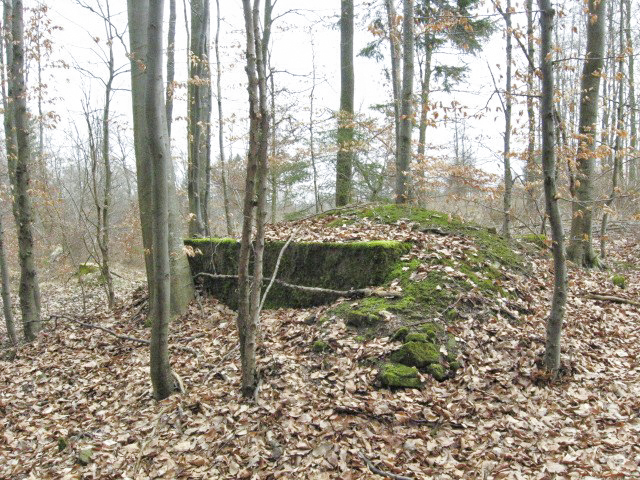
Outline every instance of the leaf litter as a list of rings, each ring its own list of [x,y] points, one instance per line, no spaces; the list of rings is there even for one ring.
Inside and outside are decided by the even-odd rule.
[[[467,315],[447,326],[461,346],[462,368],[456,377],[441,384],[426,376],[423,390],[376,390],[376,359],[394,350],[387,337],[359,341],[340,319],[322,336],[332,348],[326,353],[312,352],[318,328],[304,320],[327,309],[265,311],[261,320],[262,339],[258,351],[261,384],[257,402],[244,402],[240,396],[240,368],[234,312],[211,298],[202,298],[171,324],[172,367],[183,379],[187,392],[156,403],[151,396],[147,347],[60,319],[48,322],[36,342],[20,347],[13,361],[2,360],[0,375],[0,478],[83,479],[149,478],[344,479],[379,478],[368,468],[366,459],[380,471],[411,478],[464,479],[640,478],[640,310],[637,306],[593,300],[586,296],[591,292],[637,300],[640,296],[638,239],[615,236],[609,241],[612,261],[637,267],[626,272],[628,286],[623,290],[611,284],[611,272],[570,270],[571,289],[563,335],[563,375],[551,383],[538,368],[544,345],[544,327],[551,294],[552,266],[544,255],[530,257],[527,272],[509,273],[509,288],[518,293],[521,310],[490,309],[491,314]],[[467,255],[475,248],[467,238],[416,232],[409,223],[378,225],[368,222],[331,229],[316,221],[270,228],[268,239],[283,239],[296,231],[296,240],[329,241],[388,239],[416,241],[416,257]],[[140,291],[133,282],[121,286],[130,297],[114,315],[102,310],[99,290],[90,292],[90,314],[82,317],[77,288],[50,284],[43,288],[49,314],[66,315],[109,328],[120,334],[148,340],[149,332],[139,317]],[[510,301],[496,298],[504,308]]]

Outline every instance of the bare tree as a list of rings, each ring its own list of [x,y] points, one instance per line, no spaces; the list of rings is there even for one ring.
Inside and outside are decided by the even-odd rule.
[[[560,366],[561,338],[562,326],[565,313],[568,286],[564,245],[564,235],[558,203],[556,180],[554,123],[554,112],[553,108],[554,94],[554,82],[551,40],[555,12],[551,6],[550,0],[537,0],[541,11],[540,18],[541,37],[540,56],[542,79],[542,93],[540,109],[540,116],[542,124],[542,155],[544,182],[545,202],[551,228],[554,265],[554,286],[551,310],[546,326],[546,338],[544,360],[544,365],[547,370],[556,374]]]
[[[39,288],[34,256],[33,223],[33,211],[30,195],[30,178],[31,146],[26,99],[24,43],[23,4],[21,0],[6,1],[5,4],[5,26],[10,28],[11,36],[6,39],[7,63],[9,68],[8,83],[8,93],[9,115],[11,119],[10,132],[7,139],[10,178],[13,188],[14,212],[18,233],[18,240],[21,275],[19,292],[24,334],[27,341],[34,340],[41,327]]]
[[[505,77],[506,85],[503,105],[504,109],[505,126],[503,155],[504,169],[504,185],[503,208],[504,212],[502,232],[504,236],[508,238],[510,234],[512,199],[512,192],[513,182],[511,168],[511,132],[512,110],[512,93],[511,89],[512,79],[512,35],[511,0],[506,0],[505,26],[506,36],[506,68]]]
[[[167,73],[166,90],[166,96],[165,103],[166,107],[167,129],[169,143],[171,140],[171,131],[173,116],[173,108],[175,72],[175,47],[176,25],[176,0],[170,0],[169,5],[169,23],[167,37],[167,54],[166,69]]]
[[[258,380],[256,370],[256,347],[258,338],[260,297],[263,274],[263,260],[266,213],[266,181],[268,170],[268,150],[270,119],[268,105],[265,55],[270,36],[272,0],[266,0],[265,9],[264,32],[260,31],[260,0],[254,0],[252,7],[249,0],[243,0],[243,6],[247,44],[246,49],[250,123],[249,146],[243,209],[243,220],[238,267],[238,294],[239,300],[237,320],[242,368],[242,393],[245,398],[250,398],[255,394]],[[253,251],[253,275],[249,276],[250,255]]]
[[[414,20],[413,16],[414,8],[413,0],[404,0],[403,39],[403,72],[401,118],[399,138],[400,142],[397,148],[396,165],[396,182],[395,201],[399,204],[408,202],[410,193],[409,175],[412,147],[411,143],[413,122],[413,113],[412,109],[413,97],[414,51]]]
[[[569,259],[579,265],[586,267],[593,267],[598,265],[598,259],[593,249],[592,238],[592,227],[594,200],[593,182],[595,162],[596,125],[598,116],[599,92],[605,41],[605,24],[606,0],[589,0],[587,15],[587,42],[580,87],[579,142],[577,153],[576,193],[572,206],[572,215],[570,241],[567,253]]]
[[[385,0],[385,5],[388,22],[391,59],[391,78],[393,98],[394,121],[395,131],[395,148],[397,149],[400,142],[399,138],[400,134],[400,99],[402,86],[401,85],[401,68],[400,63],[401,59],[400,40],[398,33],[397,22],[397,16],[395,8],[394,0]]]
[[[347,204],[351,201],[353,161],[355,153],[353,146],[354,138],[354,94],[353,37],[354,9],[353,0],[341,0],[341,13],[340,22],[341,42],[340,46],[341,80],[340,110],[338,114],[338,149],[336,167],[336,206],[342,206]]]
[[[6,253],[4,243],[4,229],[2,217],[0,213],[0,270],[2,285],[1,295],[2,293],[3,310],[8,339],[11,345],[16,346],[18,342],[12,309],[12,303],[10,293],[10,284],[8,267],[6,259]]]

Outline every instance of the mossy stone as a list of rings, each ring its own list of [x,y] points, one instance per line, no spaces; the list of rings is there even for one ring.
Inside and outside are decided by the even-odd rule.
[[[420,388],[422,384],[420,380],[417,368],[394,363],[386,363],[381,368],[379,376],[382,385],[389,388]]]
[[[426,335],[429,340],[432,341],[436,339],[443,331],[442,326],[432,322],[427,323],[423,324],[419,327],[419,331]]]
[[[330,347],[328,343],[322,340],[316,340],[313,344],[312,346],[312,350],[317,353],[322,353],[330,350]]]
[[[407,342],[398,350],[392,353],[390,357],[391,361],[405,365],[418,367],[420,370],[430,364],[439,362],[440,354],[437,346],[433,343],[415,342]]]
[[[447,371],[444,366],[438,363],[435,363],[428,365],[426,369],[427,373],[431,374],[435,379],[439,381],[443,381],[448,378]]]
[[[57,445],[58,451],[62,451],[66,449],[68,445],[68,440],[64,437],[59,437],[57,441]]]
[[[431,339],[424,333],[414,332],[410,332],[412,333],[407,334],[405,338],[406,343],[407,342],[429,342]]]
[[[77,455],[76,459],[79,464],[87,466],[91,461],[94,453],[92,449],[88,448],[80,451]]]
[[[623,289],[626,288],[627,281],[625,276],[620,274],[615,274],[612,278],[612,283],[616,286]]]
[[[392,342],[393,341],[397,341],[404,342],[406,337],[409,333],[410,331],[408,327],[399,327],[394,333],[391,337]]]

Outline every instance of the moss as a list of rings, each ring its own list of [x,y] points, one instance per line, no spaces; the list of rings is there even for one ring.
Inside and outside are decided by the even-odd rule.
[[[419,328],[419,331],[425,334],[430,341],[434,341],[439,335],[443,333],[443,327],[433,322],[423,323]]]
[[[288,283],[338,290],[348,290],[384,284],[388,280],[389,272],[411,248],[411,244],[393,241],[376,241],[372,242],[332,243],[305,242],[291,243],[283,255],[278,272],[278,278]],[[192,271],[195,275],[201,272],[236,275],[238,266],[239,243],[233,239],[187,239],[184,244],[196,248],[203,253],[188,257]],[[289,288],[275,283],[267,299],[265,308],[289,307],[294,308],[314,306],[334,302],[339,296],[334,294],[302,291]],[[209,277],[199,277],[209,291],[220,300],[233,308],[237,306],[236,279],[213,279]],[[264,269],[266,278],[270,277],[284,242],[268,242],[265,246]]]
[[[444,381],[448,378],[447,371],[444,366],[438,363],[434,363],[429,365],[428,364],[426,371],[433,376],[436,380],[440,381]]]
[[[439,362],[440,354],[437,346],[433,343],[413,342],[407,342],[399,349],[391,354],[390,359],[394,362],[409,366],[414,366],[423,369],[429,364]]]
[[[408,342],[423,342],[425,343],[430,341],[431,339],[424,333],[413,332],[406,335],[405,341]]]
[[[623,289],[626,288],[627,282],[627,280],[625,276],[620,274],[614,274],[612,278],[612,284],[616,286]]]
[[[59,437],[57,441],[57,447],[60,452],[64,450],[68,447],[68,440],[64,437]]]
[[[321,353],[326,352],[330,350],[330,346],[329,345],[326,341],[321,340],[317,340],[313,343],[312,348],[312,350],[317,353]]]
[[[363,335],[359,335],[354,338],[355,342],[364,343],[367,341],[367,336]]]
[[[92,449],[88,448],[80,451],[77,455],[76,460],[79,464],[87,466],[91,461],[93,456],[93,452]]]
[[[392,363],[386,363],[381,367],[379,375],[380,380],[383,386],[390,388],[420,388],[422,384],[419,375],[418,370],[414,367],[409,367],[404,365]]]
[[[99,273],[100,269],[99,265],[96,264],[91,262],[87,262],[83,263],[79,263],[76,273],[77,276],[83,276],[95,273]]]
[[[452,360],[454,361],[449,361],[449,368],[453,371],[455,371],[461,368],[461,363],[457,360]]]
[[[546,235],[542,234],[526,234],[518,237],[518,239],[529,244],[534,245],[537,249],[541,250],[545,250],[549,248],[549,242]]]
[[[404,342],[407,335],[410,331],[408,327],[399,327],[394,333],[391,337],[392,342],[393,341],[397,341]]]

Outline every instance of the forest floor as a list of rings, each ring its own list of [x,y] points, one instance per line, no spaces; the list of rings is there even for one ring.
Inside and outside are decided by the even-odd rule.
[[[366,361],[372,354],[383,355],[394,348],[387,338],[360,339],[339,319],[330,331],[331,353],[312,352],[318,329],[304,320],[328,308],[264,311],[259,359],[262,381],[256,402],[244,402],[239,394],[240,372],[234,312],[210,298],[200,298],[171,327],[172,364],[187,390],[158,403],[152,398],[148,367],[148,346],[73,322],[78,321],[99,325],[126,336],[149,339],[140,308],[144,293],[134,281],[120,283],[123,305],[114,313],[105,312],[100,287],[89,288],[85,314],[76,281],[44,284],[45,312],[51,319],[35,342],[20,347],[14,360],[0,360],[0,479],[150,478],[343,479],[381,478],[374,470],[393,478],[497,478],[536,479],[640,478],[640,277],[640,231],[614,231],[609,244],[611,271],[588,271],[570,268],[570,293],[563,338],[563,375],[551,383],[537,367],[544,345],[544,327],[551,294],[552,268],[548,255],[532,255],[527,269],[510,280],[531,313],[516,315],[467,315],[447,327],[459,342],[462,367],[455,378],[440,383],[426,376],[424,388],[392,391],[373,387],[376,368]],[[613,270],[625,273],[626,289],[612,285]],[[627,299],[633,303],[617,303],[608,297]],[[445,240],[433,235],[434,245]],[[324,236],[320,228],[311,237]]]

